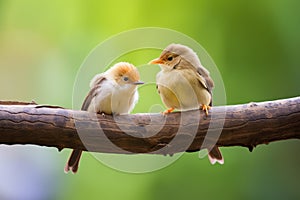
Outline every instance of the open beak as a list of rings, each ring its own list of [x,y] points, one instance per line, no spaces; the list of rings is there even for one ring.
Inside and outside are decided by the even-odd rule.
[[[136,85],[141,85],[145,83],[141,81],[136,81],[138,82],[134,82],[131,84]]]
[[[156,59],[155,59],[149,62],[149,64],[162,64],[165,62],[163,61],[159,58],[158,58]]]

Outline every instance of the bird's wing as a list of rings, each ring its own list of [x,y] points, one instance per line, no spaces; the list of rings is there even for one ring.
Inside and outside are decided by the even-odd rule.
[[[212,79],[209,74],[208,70],[207,70],[202,66],[198,66],[196,69],[200,77],[203,77],[200,79],[204,81],[202,81],[199,80],[203,86],[204,85],[206,85],[205,87],[207,88],[210,93],[211,93],[214,86],[214,83]],[[202,82],[206,83],[204,84]]]
[[[204,87],[208,90],[209,90],[205,79],[203,76],[198,73],[197,76],[197,78],[201,85],[203,85],[203,87]]]
[[[209,71],[205,68],[199,63],[200,64],[192,64],[188,61],[184,59],[182,59],[179,65],[180,65],[180,68],[187,69],[192,69],[198,76],[199,74],[198,78],[199,82],[211,93],[212,90],[214,86],[214,83],[210,76]]]
[[[104,78],[105,80],[105,71],[104,73],[96,74],[90,82],[90,88],[92,88],[99,84],[103,81]]]
[[[96,96],[96,92],[95,91],[101,87],[101,83],[105,80],[107,79],[103,76],[98,76],[97,82],[93,82],[95,83],[91,86],[93,86],[86,97],[82,105],[81,110],[83,110],[87,111],[93,98],[94,97]]]
[[[212,96],[212,90],[214,86],[214,83],[212,79],[209,75],[209,72],[204,68],[203,67],[204,71],[199,68],[197,70],[198,74],[197,78],[202,85],[206,88],[211,95]],[[212,106],[212,97],[211,99],[211,100],[209,104],[209,106]]]

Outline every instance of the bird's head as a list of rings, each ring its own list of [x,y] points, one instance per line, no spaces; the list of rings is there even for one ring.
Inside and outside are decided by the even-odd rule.
[[[196,53],[190,48],[186,46],[179,44],[170,44],[164,49],[159,58],[153,60],[148,64],[158,64],[164,69],[174,69],[179,68],[183,66],[185,66],[180,63],[185,63],[187,62],[196,67],[197,66],[201,66],[200,60],[199,59]]]
[[[138,71],[136,67],[133,65],[129,63],[125,62],[120,62],[111,67],[110,70],[110,74],[114,80],[115,80],[118,85],[135,85],[133,86],[139,85],[144,83],[141,81],[140,80],[140,76]]]

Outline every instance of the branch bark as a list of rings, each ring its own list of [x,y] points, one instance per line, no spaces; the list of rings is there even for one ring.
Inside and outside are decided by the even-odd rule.
[[[215,145],[222,146],[239,146],[248,147],[251,152],[254,146],[261,144],[267,144],[274,141],[292,139],[300,139],[300,97],[273,101],[229,106],[218,106],[211,109],[207,117],[203,111],[196,110],[192,111],[171,113],[166,116],[159,114],[141,114],[114,116],[93,114],[83,111],[71,110],[53,106],[34,105],[36,103],[12,102],[0,102],[0,144],[31,144],[58,148],[60,150],[64,148],[75,148],[89,151],[107,153],[122,153],[126,154],[133,153],[170,154],[181,152],[192,152]]]

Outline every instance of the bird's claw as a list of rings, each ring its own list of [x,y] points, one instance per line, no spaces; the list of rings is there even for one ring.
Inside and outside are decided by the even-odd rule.
[[[171,113],[174,109],[175,108],[170,108],[168,109],[161,113],[164,115]]]
[[[209,111],[211,107],[207,105],[202,105],[201,109],[204,111],[205,111],[206,115],[207,117],[208,115],[208,109]]]

